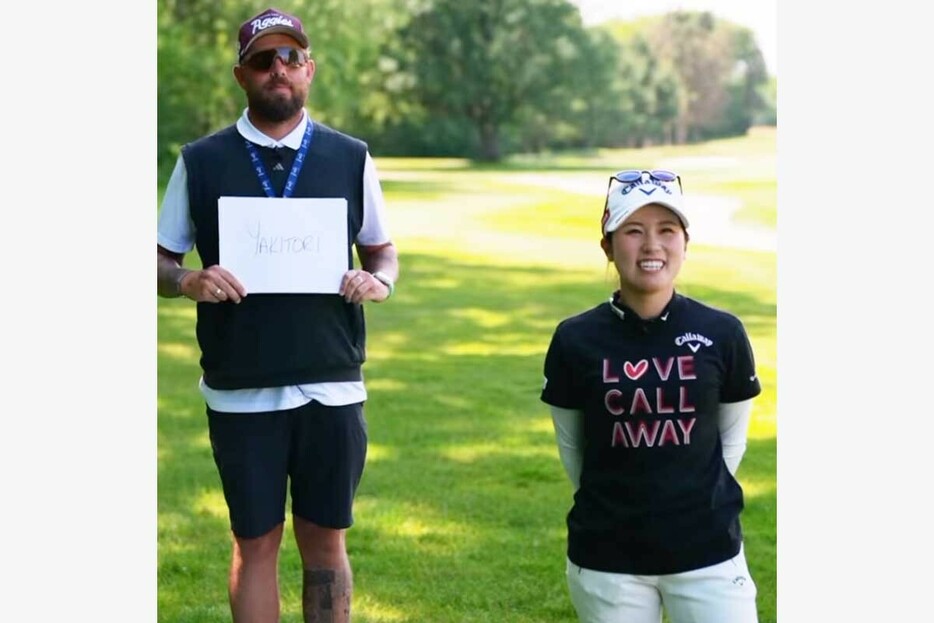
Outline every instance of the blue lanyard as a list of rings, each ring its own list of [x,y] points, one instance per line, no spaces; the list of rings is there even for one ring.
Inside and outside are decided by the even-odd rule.
[[[296,155],[283,192],[283,197],[287,198],[292,196],[299,173],[303,165],[313,134],[313,122],[309,119],[306,123],[306,127],[299,150]],[[276,197],[266,169],[256,148],[252,142],[245,140],[246,147],[249,152],[251,163],[267,196],[272,198]]]

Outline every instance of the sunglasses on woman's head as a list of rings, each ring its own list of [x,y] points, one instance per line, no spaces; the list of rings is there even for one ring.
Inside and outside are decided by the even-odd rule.
[[[650,178],[664,182],[670,182],[677,181],[681,189],[681,183],[680,176],[672,171],[661,169],[655,169],[651,170],[624,170],[616,173],[609,178],[608,189],[614,180],[621,183],[628,184],[641,180],[644,174],[648,174]]]
[[[256,71],[268,71],[273,65],[277,57],[286,65],[290,67],[299,67],[307,63],[308,57],[304,50],[294,48],[287,46],[283,46],[261,51],[251,55],[240,64]]]

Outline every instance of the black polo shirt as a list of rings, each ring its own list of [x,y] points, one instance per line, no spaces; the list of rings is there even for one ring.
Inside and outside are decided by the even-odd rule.
[[[676,293],[660,317],[646,322],[619,302],[606,302],[558,324],[544,361],[545,384],[540,398],[550,405],[583,411],[584,450],[580,485],[567,518],[569,559],[580,566],[601,571],[655,575],[682,572],[722,562],[738,553],[742,538],[739,516],[744,504],[742,490],[723,462],[717,418],[718,404],[743,401],[761,393],[751,347],[743,325],[735,316]]]

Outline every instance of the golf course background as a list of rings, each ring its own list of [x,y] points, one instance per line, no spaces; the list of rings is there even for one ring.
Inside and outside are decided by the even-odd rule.
[[[682,176],[687,201],[696,208],[696,223],[677,287],[680,292],[738,315],[750,334],[764,391],[754,403],[748,448],[738,474],[747,499],[743,519],[747,559],[758,588],[759,622],[776,622],[776,194],[774,129],[755,128],[745,137],[692,145],[511,158],[492,166],[456,159],[377,159],[390,231],[400,253],[401,274],[394,297],[385,304],[368,304],[367,415],[370,447],[347,543],[354,571],[353,615],[355,623],[575,623],[564,580],[565,522],[572,491],[560,465],[547,406],[539,401],[543,356],[558,321],[606,299],[614,288],[614,272],[599,248],[599,223],[608,175],[624,168],[672,167]],[[194,336],[195,306],[190,300],[158,300],[158,620],[167,623],[229,621],[226,579],[230,550],[226,508],[211,456],[203,402],[198,391],[198,351]],[[283,622],[300,623],[300,564],[288,521],[280,565]],[[195,253],[185,263],[197,266]]]

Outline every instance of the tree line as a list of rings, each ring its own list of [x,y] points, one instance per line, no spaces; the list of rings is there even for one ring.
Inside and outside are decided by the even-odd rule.
[[[302,18],[318,68],[307,107],[314,118],[366,140],[376,156],[457,156],[492,162],[510,154],[555,150],[685,143],[743,133],[754,124],[775,124],[775,85],[751,31],[706,12],[677,11],[665,15],[584,27],[577,7],[566,0],[354,0],[282,0],[275,6]],[[268,4],[238,0],[158,0],[158,159],[161,176],[168,174],[183,143],[233,122],[245,106],[245,99],[232,76],[238,25]]]

